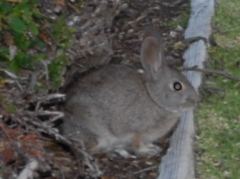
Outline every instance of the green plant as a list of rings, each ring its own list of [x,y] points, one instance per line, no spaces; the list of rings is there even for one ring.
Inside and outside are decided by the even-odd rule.
[[[14,4],[6,0],[0,2],[0,36],[2,37],[0,40],[0,61],[7,65],[10,70],[17,72],[21,71],[22,69],[37,70],[39,62],[47,60],[50,61],[49,70],[50,81],[53,86],[51,87],[59,87],[61,75],[60,73],[67,62],[66,50],[69,48],[71,42],[70,40],[74,30],[68,27],[65,22],[64,14],[60,17],[53,21],[44,16],[40,11],[39,5],[37,0],[23,0]],[[46,55],[53,51],[52,50],[53,44],[56,48],[54,57]]]
[[[240,175],[239,167],[240,145],[239,139],[240,135],[240,113],[239,109],[240,103],[239,82],[233,81],[219,77],[209,79],[212,83],[216,84],[219,89],[224,90],[225,94],[221,97],[216,95],[213,95],[204,100],[200,106],[197,115],[198,129],[199,133],[197,138],[199,150],[201,153],[198,160],[198,167],[199,179],[203,179],[207,178],[212,179],[223,179],[225,178],[238,179]],[[221,69],[229,71],[236,76],[240,76],[239,64],[240,62],[239,58],[240,54],[240,28],[239,24],[240,8],[240,0],[234,0],[230,1],[226,0],[220,0],[214,19],[216,31],[213,35],[214,35],[217,45],[209,49],[210,61],[211,68]]]
[[[0,2],[0,27],[2,39],[1,38],[0,55],[1,59],[7,61],[11,69],[16,71],[21,68],[31,68],[35,59],[29,52],[29,49],[33,48],[34,44],[34,41],[41,41],[38,37],[39,33],[39,26],[38,21],[41,17],[36,1],[23,0],[21,3],[14,4],[6,2],[7,1]],[[11,58],[10,50],[15,46],[17,47],[15,54]]]

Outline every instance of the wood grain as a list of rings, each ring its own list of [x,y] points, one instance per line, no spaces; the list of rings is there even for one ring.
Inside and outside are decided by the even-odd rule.
[[[194,179],[195,175],[194,146],[193,148],[195,131],[194,128],[194,108],[188,111],[183,113],[181,117],[180,122],[170,141],[170,145],[166,155],[163,158],[161,164],[159,168],[159,173],[158,179]],[[191,15],[189,20],[189,24],[185,32],[185,40],[194,39],[199,39],[190,44],[184,55],[185,62],[183,67],[189,67],[196,66],[200,69],[204,68],[204,63],[207,59],[207,48],[209,39],[211,32],[211,20],[214,14],[215,2],[214,0],[191,0]],[[194,71],[189,71],[185,73],[185,74],[196,90],[197,92],[202,81],[202,73]]]

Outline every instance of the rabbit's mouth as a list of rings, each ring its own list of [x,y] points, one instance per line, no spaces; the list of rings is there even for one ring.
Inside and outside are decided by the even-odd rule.
[[[184,112],[185,112],[192,109],[197,105],[192,103],[190,104],[186,104],[182,105],[182,107],[181,108],[183,109],[181,109],[183,113]]]
[[[166,110],[173,113],[180,113],[188,111],[193,109],[195,105],[191,104],[192,105],[188,104],[184,104],[183,106],[182,104],[180,108],[179,106],[175,108],[176,107],[165,107],[165,111]]]
[[[182,109],[178,107],[179,108],[173,107],[167,106],[169,107],[165,106],[161,108],[163,108],[163,109],[171,113],[179,114],[180,113],[184,111],[186,111]]]

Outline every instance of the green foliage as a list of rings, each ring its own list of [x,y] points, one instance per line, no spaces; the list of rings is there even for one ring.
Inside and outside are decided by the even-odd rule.
[[[40,64],[38,63],[45,60],[50,60],[49,69],[50,67],[49,74],[52,83],[56,88],[59,84],[63,67],[67,63],[67,59],[66,55],[63,55],[70,44],[70,38],[74,30],[67,27],[65,21],[64,14],[55,21],[52,21],[40,13],[39,5],[37,0],[23,0],[17,3],[11,3],[4,0],[0,2],[0,35],[1,39],[0,44],[0,61],[4,61],[8,65],[9,69],[18,72],[23,69],[34,70],[37,68],[36,64]],[[48,53],[52,52],[51,45],[56,45],[56,57],[52,58],[48,57]],[[11,53],[11,49],[15,46],[17,50]],[[61,55],[59,57],[59,51],[61,51]],[[8,32],[8,37],[5,36]]]
[[[38,24],[34,20],[35,17],[39,17],[38,9],[36,8],[36,4],[31,1],[24,0],[22,3],[14,4],[9,3],[4,1],[0,3],[0,18],[1,24],[0,22],[1,36],[4,38],[6,32],[9,32],[11,34],[10,39],[1,39],[0,57],[4,57],[4,60],[8,61],[10,66],[15,70],[26,67],[27,68],[31,67],[34,58],[29,56],[27,50],[31,48],[31,40],[37,39],[38,31]],[[10,59],[9,50],[7,50],[8,46],[12,44],[14,42],[18,49],[14,59]],[[3,44],[4,40],[7,44]]]
[[[219,88],[225,91],[224,97],[212,96],[207,99],[205,99],[199,108],[197,116],[199,127],[198,145],[201,152],[199,157],[198,168],[199,178],[203,179],[207,178],[212,179],[223,179],[225,178],[238,179],[240,175],[239,165],[240,161],[239,159],[240,153],[240,112],[239,108],[240,104],[240,100],[239,83],[219,77],[211,79]],[[214,35],[218,46],[209,48],[211,68],[221,69],[229,71],[236,76],[240,76],[239,63],[240,65],[240,28],[239,24],[240,10],[240,0],[234,0],[230,1],[226,0],[221,0],[214,19],[217,31]]]
[[[66,58],[67,59],[66,55],[63,51],[59,51],[58,55],[57,56],[52,62],[49,66],[49,75],[51,80],[52,78],[52,83],[54,87],[58,87],[61,83],[61,76],[64,69],[67,63],[67,62]]]
[[[16,112],[17,111],[17,107],[11,102],[8,101],[6,97],[0,94],[0,104],[3,106],[1,106],[4,110],[5,111],[8,113],[11,113],[12,114]],[[3,81],[3,79],[0,79],[0,81]]]
[[[188,6],[187,8],[183,10],[179,16],[171,20],[169,20],[164,22],[164,26],[165,26],[171,29],[175,29],[179,26],[183,27],[185,29],[187,26],[189,18],[189,15],[190,13],[188,9],[190,8]]]

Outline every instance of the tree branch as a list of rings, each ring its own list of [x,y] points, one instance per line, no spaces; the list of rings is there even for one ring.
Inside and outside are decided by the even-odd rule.
[[[207,74],[211,74],[216,76],[218,76],[216,75],[221,76],[228,79],[236,81],[240,81],[240,78],[232,75],[232,74],[229,73],[225,71],[216,70],[212,69],[208,69],[204,68],[205,69],[201,69],[196,66],[191,66],[193,67],[186,67],[188,68],[184,67],[180,68],[181,71],[195,71]]]

